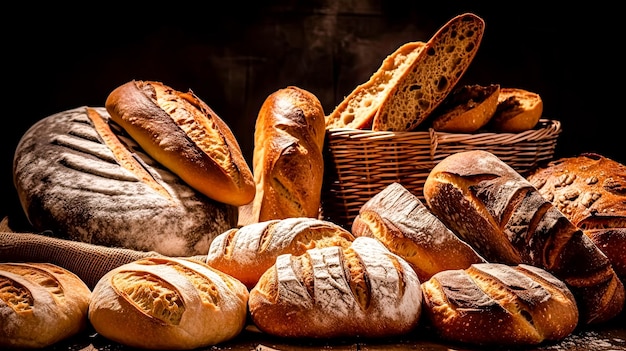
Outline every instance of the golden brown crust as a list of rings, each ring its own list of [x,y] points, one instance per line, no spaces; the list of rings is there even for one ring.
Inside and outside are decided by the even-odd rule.
[[[447,97],[433,114],[431,124],[433,129],[437,131],[457,133],[470,133],[475,132],[487,124],[494,114],[497,106],[500,89],[499,84],[494,84],[483,86],[475,84],[476,85],[465,85],[455,90]]]
[[[543,110],[543,102],[539,94],[519,88],[501,88],[499,98],[498,105],[495,112],[488,125],[489,129],[494,131],[515,133],[520,132],[534,128],[542,116]]]
[[[159,82],[149,81],[131,81],[116,88],[108,96],[105,106],[112,119],[128,132],[147,153],[175,173],[196,190],[217,201],[237,206],[251,202],[254,196],[254,183],[252,173],[243,156],[237,140],[228,126],[210,107],[191,92],[184,93],[175,90]]]
[[[464,270],[449,270],[438,273],[422,284],[424,299],[424,310],[435,330],[442,338],[452,341],[483,345],[513,346],[538,344],[547,340],[560,340],[573,332],[578,322],[578,311],[575,299],[565,284],[543,269],[527,265],[510,266],[502,264],[484,263],[474,265]]]
[[[87,313],[91,295],[91,291],[83,281],[73,273],[62,267],[47,263],[19,263],[5,262],[0,264],[0,316],[2,316],[0,326],[0,344],[1,348],[18,349],[44,348],[76,334],[85,329],[88,322]]]

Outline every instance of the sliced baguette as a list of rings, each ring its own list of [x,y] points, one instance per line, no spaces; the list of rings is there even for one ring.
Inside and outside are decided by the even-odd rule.
[[[417,41],[415,42],[409,42],[404,44],[391,54],[385,58],[378,70],[372,75],[368,81],[356,87],[326,118],[326,129],[338,128],[369,129],[378,108],[389,93],[397,83],[400,78],[405,75],[408,70],[412,69],[420,53],[427,43]]]
[[[519,88],[501,88],[496,111],[489,123],[488,127],[494,131],[501,132],[517,133],[534,128],[542,116],[543,110],[543,103],[539,94]]]
[[[500,88],[499,84],[492,84],[485,86],[474,84],[476,85],[466,85],[456,89],[445,99],[437,110],[433,112],[431,125],[434,130],[443,132],[460,133],[471,133],[477,131],[488,123],[494,114],[497,107]]]
[[[409,131],[415,129],[446,97],[454,88],[458,81],[464,74],[475,56],[482,40],[485,24],[483,19],[472,13],[465,13],[453,18],[437,31],[422,50],[410,69],[406,71],[389,92],[385,96],[373,119],[371,129],[379,131]]]

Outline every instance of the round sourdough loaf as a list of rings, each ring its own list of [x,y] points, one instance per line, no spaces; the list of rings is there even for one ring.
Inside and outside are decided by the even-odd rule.
[[[127,346],[145,349],[162,350],[187,350],[212,345],[232,339],[242,331],[246,323],[248,291],[244,285],[234,278],[203,263],[181,258],[145,258],[123,265],[108,272],[94,287],[88,315],[91,323],[96,331],[104,337]]]
[[[0,263],[0,348],[21,349],[41,348],[49,346],[76,334],[84,330],[87,325],[87,313],[90,300],[91,291],[83,281],[73,273],[59,266],[46,263]]]
[[[463,270],[447,270],[436,274],[422,285],[424,297],[424,311],[428,319],[440,337],[451,341],[485,345],[509,346],[538,344],[546,340],[559,340],[564,338],[576,329],[579,315],[576,302],[572,294],[564,283],[543,269],[528,265],[511,266],[493,263],[480,263]]]
[[[154,251],[171,256],[189,256],[206,254],[214,237],[237,224],[237,207],[212,200],[191,188],[178,177],[146,155],[138,145],[110,120],[105,108],[80,107],[49,116],[34,124],[22,137],[15,151],[13,169],[14,182],[24,211],[35,231],[51,231],[57,236],[94,244],[127,248],[142,251]]]

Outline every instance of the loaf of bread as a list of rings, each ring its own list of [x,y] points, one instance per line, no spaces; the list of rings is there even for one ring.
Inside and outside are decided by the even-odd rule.
[[[231,339],[240,334],[246,324],[248,291],[244,285],[234,278],[202,263],[180,258],[145,258],[123,265],[108,272],[94,287],[88,313],[89,320],[96,331],[105,338],[127,346],[144,349],[169,350],[188,350],[217,344]]]
[[[58,237],[105,246],[119,247],[143,251],[155,251],[165,255],[178,256],[205,255],[213,238],[237,224],[237,208],[211,199],[194,190],[179,178],[143,152],[137,143],[112,122],[104,108],[79,107],[49,116],[39,121],[25,132],[15,150],[13,169],[14,182],[22,207],[35,232],[50,231]]]
[[[431,171],[424,184],[424,198],[429,209],[460,237],[469,244],[489,262],[513,265],[524,263],[542,268],[564,281],[577,300],[581,324],[600,323],[611,319],[620,313],[624,305],[624,287],[606,256],[587,236],[553,205],[526,179],[511,167],[490,152],[481,150],[472,150],[455,153],[440,161]]]
[[[269,220],[231,229],[219,235],[212,241],[206,261],[209,265],[236,278],[243,283],[250,289],[256,284],[263,273],[272,266],[279,255],[288,253],[298,257],[308,249],[332,246],[348,247],[354,239],[353,235],[345,229],[329,221],[306,217],[294,217],[280,220]]]
[[[623,281],[626,281],[626,165],[599,154],[593,153],[584,153],[576,156],[559,158],[533,170],[527,177],[543,196],[561,211],[574,224],[578,226],[607,256],[611,262],[614,269]]]
[[[0,348],[5,349],[31,349],[47,347],[77,334],[85,329],[88,323],[87,316],[91,292],[85,283],[76,275],[62,267],[46,263],[20,263],[2,262],[0,266]]]
[[[488,123],[487,128],[493,131],[515,133],[529,130],[535,127],[541,118],[543,111],[543,102],[539,94],[519,88],[502,87],[500,91],[497,108],[494,114]]]
[[[290,338],[327,338],[354,337],[371,338],[395,336],[405,334],[414,329],[418,324],[422,308],[422,293],[418,277],[406,261],[390,252],[377,239],[366,237],[357,237],[349,248],[335,246],[309,249],[305,254],[298,256],[287,254],[278,256],[275,264],[263,274],[258,283],[250,292],[249,309],[252,321],[261,331],[274,336]]]
[[[251,210],[247,215],[251,217],[240,223],[245,225],[256,222],[294,217],[319,217],[322,186],[324,170],[324,161],[322,153],[325,138],[324,113],[321,103],[314,94],[293,85],[279,90],[267,97],[257,116],[254,135],[253,170],[256,193]]]
[[[481,43],[484,32],[485,24],[482,18],[472,13],[464,13],[451,19],[432,36],[420,53],[412,67],[394,86],[384,99],[378,108],[372,122],[371,130],[382,131],[409,131],[413,130],[424,121],[455,87],[473,60]]]
[[[244,158],[238,142],[227,124],[203,101],[190,90],[185,93],[174,89],[160,82],[133,80],[122,85],[113,90],[106,99],[105,106],[113,121],[119,124],[147,153],[198,191],[217,201],[237,206],[243,205],[252,201],[255,191],[252,173]]]
[[[357,237],[363,236],[374,237],[383,243],[390,251],[406,260],[416,272],[421,282],[428,280],[434,274],[444,270],[468,268],[472,264],[486,262],[474,249],[458,237],[424,206],[420,199],[410,192],[399,183],[392,183],[366,202],[361,208],[352,225],[352,234]]]
[[[498,105],[498,100],[500,89],[500,84],[492,84],[484,86],[477,84],[465,85],[454,90],[433,113],[431,120],[431,127],[436,131],[456,133],[472,133],[477,131],[488,123],[494,114]]]
[[[349,95],[345,97],[325,119],[326,129],[342,128],[361,129],[370,129],[376,112],[384,100],[401,80],[419,63],[418,58],[426,43],[419,41],[405,43],[384,59],[381,65],[368,81],[356,87]]]
[[[534,266],[522,264],[515,266],[493,263],[475,264],[464,270],[449,270],[440,272],[422,284],[424,312],[426,319],[440,337],[450,341],[501,347],[508,346],[534,345],[546,341],[561,340],[573,332],[577,325],[579,316],[576,302],[571,292],[563,282],[544,270]]]

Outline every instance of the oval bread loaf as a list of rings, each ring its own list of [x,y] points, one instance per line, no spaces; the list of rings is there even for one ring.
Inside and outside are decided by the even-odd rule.
[[[564,338],[576,329],[579,315],[576,302],[572,294],[564,283],[543,269],[528,265],[508,266],[503,264],[480,263],[463,270],[449,270],[438,273],[422,284],[424,299],[424,312],[437,334],[447,340],[482,345],[513,346],[538,344],[547,340],[556,341]]]
[[[212,345],[232,339],[242,331],[246,322],[248,291],[242,283],[231,277],[202,263],[180,258],[145,258],[121,266],[110,271],[94,287],[88,315],[91,323],[96,331],[104,337],[127,346],[145,349],[171,350],[175,349],[188,350]]]
[[[614,318],[623,309],[625,296],[624,286],[614,270],[609,260],[595,244],[559,210],[541,195],[529,181],[492,153],[482,150],[473,150],[455,153],[440,161],[431,171],[424,184],[424,195],[429,209],[459,236],[490,262],[514,265],[523,263],[536,266],[546,270],[566,283],[576,299],[582,324],[600,323]]]
[[[79,107],[49,116],[37,122],[22,137],[15,151],[13,170],[14,182],[23,209],[35,231],[52,231],[57,236],[87,243],[145,251],[155,251],[165,255],[176,256],[206,255],[212,238],[237,224],[237,208],[208,198],[190,187],[179,178],[143,152],[137,143],[112,122],[104,108]]]
[[[399,183],[392,183],[370,199],[362,206],[352,225],[352,233],[356,236],[367,236],[376,238],[384,244],[390,251],[406,260],[413,268],[422,282],[428,280],[434,274],[444,270],[468,268],[471,264],[487,262],[473,248],[459,238],[436,217],[426,207],[419,199]]]
[[[0,347],[12,349],[31,349],[48,347],[71,336],[78,334],[86,328],[88,321],[87,316],[91,295],[91,291],[81,279],[71,272],[59,266],[46,263],[17,263],[5,262],[0,264]]]
[[[351,244],[354,238],[350,232],[332,222],[306,217],[298,217],[279,220],[272,220],[251,224],[238,228],[231,229],[219,235],[212,241],[207,258],[206,263],[238,279],[250,289],[254,286],[265,271],[272,266],[279,255],[289,253],[297,256],[309,249],[330,246],[338,246],[346,248]]]
[[[242,154],[240,147],[230,128],[207,104],[196,96],[191,90],[185,93],[178,91],[160,82],[134,80],[118,87],[111,92],[106,100],[105,106],[113,121],[117,123],[151,156],[181,178],[196,190],[217,201],[236,206],[240,206],[251,202],[254,197],[255,188],[252,173]]]
[[[271,335],[290,338],[324,338],[357,337],[372,338],[402,335],[414,329],[418,323],[421,312],[422,294],[418,277],[406,261],[390,252],[375,238],[359,237],[347,249],[337,246],[311,249],[299,256],[288,254],[278,256],[275,264],[263,274],[258,283],[250,292],[249,307],[251,319],[260,330]]]

